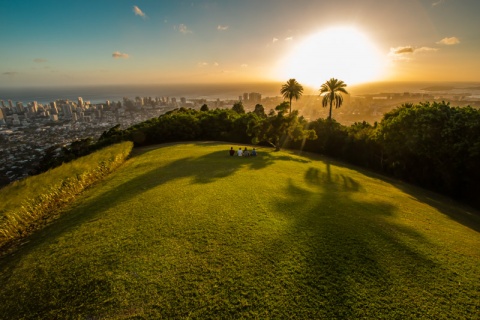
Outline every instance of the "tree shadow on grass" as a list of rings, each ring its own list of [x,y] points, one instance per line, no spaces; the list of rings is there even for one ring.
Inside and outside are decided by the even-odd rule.
[[[231,177],[240,169],[260,170],[274,164],[278,161],[287,161],[308,162],[305,160],[286,155],[276,155],[270,151],[262,150],[257,157],[244,157],[230,156],[227,150],[208,153],[198,157],[186,157],[175,160],[165,165],[157,165],[152,161],[141,165],[152,169],[138,175],[106,192],[90,195],[88,199],[82,201],[81,206],[76,209],[66,208],[67,213],[63,214],[52,223],[29,237],[19,249],[12,254],[8,254],[0,259],[0,271],[23,255],[26,254],[45,241],[52,241],[66,232],[86,222],[96,219],[98,214],[112,207],[120,204],[138,196],[147,191],[169,182],[179,179],[187,178],[191,179],[191,183],[204,184],[212,183],[217,180]],[[133,153],[133,158],[152,152],[160,148],[168,147],[168,145],[141,148]],[[209,142],[202,146],[212,146]]]
[[[289,225],[278,239],[263,249],[263,254],[273,262],[272,268],[279,278],[292,280],[286,289],[289,294],[282,303],[294,310],[302,310],[303,314],[294,314],[300,318],[353,318],[428,317],[434,315],[456,314],[448,307],[449,295],[446,287],[439,290],[435,286],[438,278],[451,277],[450,289],[455,290],[459,277],[453,272],[447,271],[419,250],[419,246],[431,246],[424,236],[413,229],[393,222],[396,208],[385,202],[356,200],[355,194],[363,190],[361,184],[348,176],[332,173],[328,161],[325,170],[311,166],[305,173],[305,181],[311,188],[303,188],[290,181],[284,192],[289,198],[278,202],[278,211],[282,212]],[[278,316],[291,316],[288,309]],[[284,267],[290,263],[290,269]]]
[[[424,203],[436,209],[441,213],[447,216],[453,220],[477,232],[480,232],[480,211],[465,204],[456,201],[448,197],[420,187],[393,178],[367,169],[349,164],[348,167],[353,168],[357,171],[368,177],[382,180],[394,186],[398,189],[409,195],[413,199],[420,201],[419,202]],[[302,153],[298,153],[307,156],[320,157],[316,154]],[[331,161],[328,158],[321,157],[322,160],[327,163]],[[341,162],[333,161],[331,162],[337,165],[344,166]]]

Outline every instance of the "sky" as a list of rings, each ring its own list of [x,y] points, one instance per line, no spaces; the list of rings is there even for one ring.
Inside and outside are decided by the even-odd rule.
[[[291,77],[307,85],[317,86],[333,77],[352,83],[375,81],[480,81],[480,0],[344,0],[326,1],[304,0],[167,0],[72,0],[52,1],[0,0],[0,86],[7,87],[118,84],[213,83],[262,82],[272,81],[285,82]]]

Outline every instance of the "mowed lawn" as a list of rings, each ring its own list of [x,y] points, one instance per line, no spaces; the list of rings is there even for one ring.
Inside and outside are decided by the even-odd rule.
[[[328,319],[377,318],[480,319],[480,214],[475,211],[428,192],[314,155],[299,155],[286,151],[274,152],[267,148],[260,148],[258,157],[240,158],[227,156],[231,145],[219,143],[185,143],[157,146],[136,150],[134,156],[104,182],[89,190],[57,221],[35,235],[13,255],[0,260],[0,319],[78,319],[267,318]]]

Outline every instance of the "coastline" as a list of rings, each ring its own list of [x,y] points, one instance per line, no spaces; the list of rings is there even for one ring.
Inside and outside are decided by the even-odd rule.
[[[80,97],[85,101],[89,101],[93,104],[103,103],[107,100],[112,101],[122,101],[123,97],[133,98],[137,96],[144,97],[184,97],[188,99],[225,100],[236,100],[245,92],[259,92],[264,97],[271,97],[280,96],[281,83],[271,82],[263,83],[237,83],[217,84],[213,83],[205,84],[165,84],[143,85],[106,85],[51,87],[22,87],[0,88],[0,100],[27,103],[34,101],[44,104],[60,99],[75,101]],[[423,93],[430,92],[424,88],[441,86],[451,89],[447,91],[452,93],[461,92],[468,92],[474,95],[480,95],[479,82],[386,82],[386,81],[353,85],[349,86],[349,91],[352,95],[369,94],[375,94],[385,92],[400,92]],[[318,95],[317,88],[305,87],[304,95]]]

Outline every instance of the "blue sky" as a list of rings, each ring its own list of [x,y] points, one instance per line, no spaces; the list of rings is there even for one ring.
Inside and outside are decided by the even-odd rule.
[[[329,66],[343,63],[335,60],[339,55],[357,65],[367,65],[369,51],[379,64],[371,67],[382,69],[377,77],[366,80],[480,81],[480,18],[480,0],[339,0],[335,1],[279,0],[210,1],[206,0],[174,1],[143,0],[45,1],[0,0],[0,44],[0,86],[26,86],[134,83],[149,83],[283,81],[288,77],[303,78],[313,68],[314,60],[330,60]],[[356,32],[336,33],[342,40],[326,43],[324,30],[346,26]],[[307,58],[298,65],[291,64],[306,49],[313,51],[300,56]],[[319,64],[317,73],[320,80],[336,74],[322,74],[323,66]],[[317,49],[304,45],[307,40],[322,43]],[[354,53],[363,47],[367,48],[362,58]],[[337,45],[341,47],[325,56],[325,52]],[[362,35],[363,43],[354,43],[358,34]],[[354,79],[362,80],[362,73]],[[361,69],[351,71],[361,73]]]

